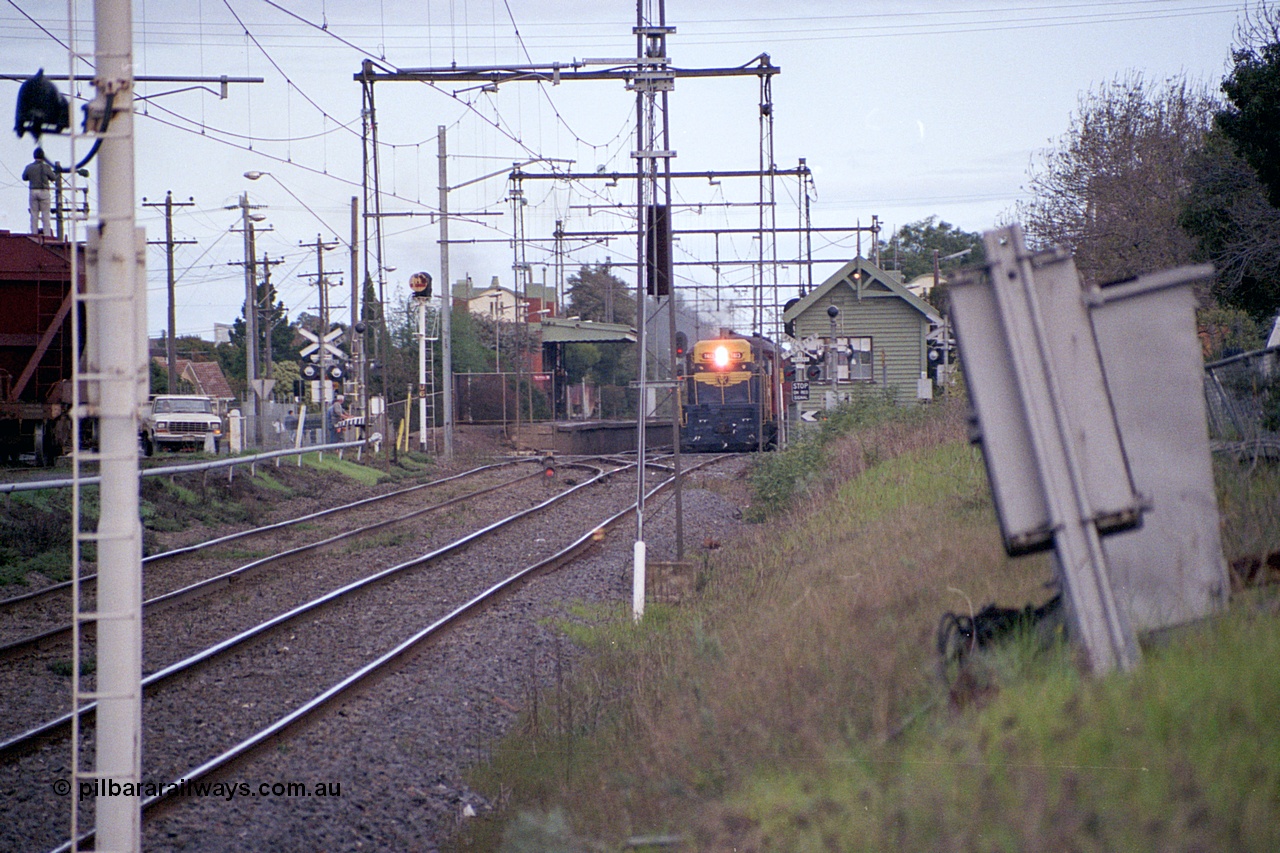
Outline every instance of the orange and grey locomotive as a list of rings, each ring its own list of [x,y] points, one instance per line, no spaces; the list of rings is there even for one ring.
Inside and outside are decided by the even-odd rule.
[[[695,343],[687,367],[681,422],[681,450],[688,452],[726,452],[768,449],[776,445],[778,430],[778,399],[774,389],[775,371],[779,369],[779,351],[774,343],[765,338],[724,333],[720,337]]]

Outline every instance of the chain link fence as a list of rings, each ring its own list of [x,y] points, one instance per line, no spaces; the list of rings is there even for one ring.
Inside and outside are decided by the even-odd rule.
[[[1205,364],[1205,389],[1208,408],[1210,436],[1215,451],[1239,453],[1257,458],[1280,459],[1280,347],[1272,347],[1226,358]]]

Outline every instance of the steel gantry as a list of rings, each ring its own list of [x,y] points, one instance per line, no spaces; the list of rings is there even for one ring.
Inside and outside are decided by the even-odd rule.
[[[378,303],[384,302],[382,219],[374,87],[379,82],[414,82],[436,84],[479,83],[489,88],[519,82],[561,83],[576,80],[618,81],[636,94],[636,210],[638,331],[640,360],[640,408],[639,451],[644,452],[647,363],[644,339],[645,295],[650,281],[656,297],[667,295],[670,310],[669,333],[671,376],[675,375],[673,282],[669,223],[672,156],[667,100],[677,78],[754,76],[767,81],[780,71],[765,53],[739,67],[681,68],[671,64],[666,47],[667,37],[676,31],[666,23],[665,0],[637,0],[635,59],[584,59],[566,63],[418,68],[391,68],[367,59],[354,79],[362,85],[366,257],[371,247],[378,272]],[[448,345],[450,301],[448,275],[442,275],[444,288],[442,374],[445,378],[444,431],[446,449],[451,444],[451,362]],[[643,551],[644,466],[638,466],[637,552]],[[441,230],[442,271],[447,268],[448,229],[445,195],[447,190],[442,179]],[[678,453],[678,405],[673,420],[673,433]],[[680,488],[676,488],[677,518],[680,514]],[[766,84],[762,89],[765,97],[770,90]],[[677,521],[677,540],[682,539]]]

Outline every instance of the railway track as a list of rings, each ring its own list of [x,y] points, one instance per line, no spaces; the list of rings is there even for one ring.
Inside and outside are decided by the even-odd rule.
[[[418,645],[534,573],[561,564],[592,543],[592,532],[623,519],[634,503],[634,480],[600,468],[592,479],[439,548],[277,616],[148,677],[146,694],[148,729],[144,750],[147,779],[192,778],[191,754],[219,756],[201,765],[200,774],[211,772],[259,748],[304,717],[323,708],[357,684],[391,666]],[[5,767],[0,775],[23,775],[23,766],[46,765],[69,748],[64,739],[71,720],[68,714],[0,745]],[[385,631],[379,613],[411,606],[416,611],[416,631]],[[180,710],[221,706],[242,708],[235,725],[183,715]],[[336,634],[350,638],[339,656],[325,638]],[[263,698],[272,692],[287,693],[293,704]],[[292,690],[298,678],[325,689]],[[228,747],[225,728],[233,728],[239,738]],[[434,565],[434,572],[418,571]]]
[[[457,486],[460,480],[486,474],[491,477],[512,470],[505,465],[480,468],[457,475],[218,538],[144,558],[144,611],[158,609],[208,592],[216,585],[238,582],[270,566],[317,549],[401,523],[538,478],[541,472],[507,477],[402,513],[387,517],[384,504],[402,502],[448,486]],[[0,645],[0,662],[35,646],[47,645],[53,640],[69,638],[71,627],[65,620],[70,612],[70,581],[0,602],[0,619],[7,627],[6,638]],[[271,536],[271,551],[234,568],[219,571],[231,558],[248,553],[243,550],[244,542]],[[96,574],[81,579],[83,607],[89,609],[94,599],[83,590],[96,584]],[[48,627],[30,628],[41,621],[53,623]],[[351,519],[354,513],[372,514],[363,519]],[[181,567],[171,565],[183,561],[189,565]],[[25,606],[33,612],[20,612]],[[230,550],[234,542],[240,549]]]
[[[444,500],[367,523],[256,559],[154,598],[144,608],[144,673],[152,677],[180,661],[269,620],[283,610],[303,608],[337,588],[358,586],[384,567],[404,562],[406,556],[420,554],[418,543],[463,537],[476,527],[508,516],[512,510],[545,500],[548,488],[539,472],[484,486]],[[0,737],[8,737],[41,721],[51,705],[65,696],[70,648],[69,626],[64,626],[13,646],[12,657],[0,669],[0,687],[10,698]],[[92,654],[92,645],[84,644],[81,655]]]
[[[320,521],[339,522],[340,527],[346,527],[346,517],[429,491],[443,488],[483,476],[511,470],[515,462],[505,462],[479,467],[453,475],[274,523],[250,528],[191,545],[175,548],[146,557],[142,561],[144,573],[144,594],[155,599],[193,581],[179,571],[167,571],[169,565],[181,560],[243,545],[254,540],[316,526]],[[69,614],[72,581],[64,581],[0,600],[0,660],[8,657],[11,650],[32,642],[38,631],[32,629],[32,624],[50,620],[50,614]],[[96,586],[96,574],[89,573],[80,578],[82,595],[88,593]],[[167,567],[163,573],[154,569],[160,565]],[[86,597],[84,603],[91,603],[92,598]]]

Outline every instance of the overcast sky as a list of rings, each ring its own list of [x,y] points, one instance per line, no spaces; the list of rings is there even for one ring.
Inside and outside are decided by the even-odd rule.
[[[669,54],[679,68],[737,67],[767,53],[781,72],[773,82],[775,163],[789,169],[804,157],[817,179],[811,215],[814,226],[884,225],[884,232],[931,215],[978,232],[1011,218],[1033,157],[1065,132],[1082,93],[1135,70],[1154,83],[1181,73],[1217,92],[1244,4],[1206,0],[1133,0],[1129,2],[850,0],[668,0]],[[635,4],[625,0],[134,0],[136,74],[264,77],[262,85],[230,85],[228,96],[175,84],[140,84],[136,136],[138,216],[153,241],[164,237],[162,217],[140,201],[195,200],[175,217],[176,238],[197,241],[178,248],[177,332],[211,337],[214,322],[232,323],[243,302],[242,240],[236,203],[244,191],[266,216],[257,249],[282,262],[272,276],[292,315],[315,308],[315,253],[300,242],[350,238],[350,198],[361,194],[361,88],[352,78],[366,57],[400,68],[558,62],[634,55]],[[514,229],[505,173],[515,161],[549,158],[527,170],[633,170],[635,96],[616,83],[571,81],[555,86],[515,82],[495,92],[411,83],[379,83],[375,93],[386,212],[423,214],[385,219],[387,286],[395,294],[415,270],[438,272],[438,193],[437,126],[447,126],[448,179],[452,212],[489,214],[451,225],[454,240],[504,240]],[[757,169],[760,155],[759,81],[746,76],[680,80],[669,100],[675,171]],[[609,206],[634,204],[633,185],[528,181],[523,220],[534,281],[554,281],[550,238],[557,219],[569,230],[621,230],[634,224]],[[70,47],[92,60],[92,2],[74,2],[79,24],[70,28],[62,0],[0,2],[0,73],[66,73]],[[758,221],[756,180],[677,181],[675,228],[753,228]],[[722,305],[750,305],[751,267],[732,263],[759,252],[749,234],[720,239],[720,266],[680,266],[680,282],[710,308],[718,286]],[[34,145],[7,132],[0,144],[0,230],[27,231],[26,187],[19,177]],[[513,249],[502,241],[454,245],[452,277],[511,284]],[[155,247],[148,254],[150,332],[158,335],[166,326],[164,254]],[[634,260],[634,238],[603,245],[571,244],[570,264]],[[325,256],[346,284],[331,291],[339,316],[349,316],[349,253],[345,245]],[[794,228],[799,218],[795,180],[779,179],[776,190],[778,224]],[[711,262],[717,255],[713,237],[682,237],[675,260]],[[816,257],[851,259],[858,242],[826,233],[813,237]],[[45,138],[49,158],[70,162],[70,140]],[[778,257],[796,257],[796,235],[779,236]],[[18,83],[0,80],[1,101],[13,108]],[[796,282],[801,270],[789,263],[779,280]],[[272,174],[253,183],[242,176],[250,169]],[[836,267],[815,266],[816,282]]]

